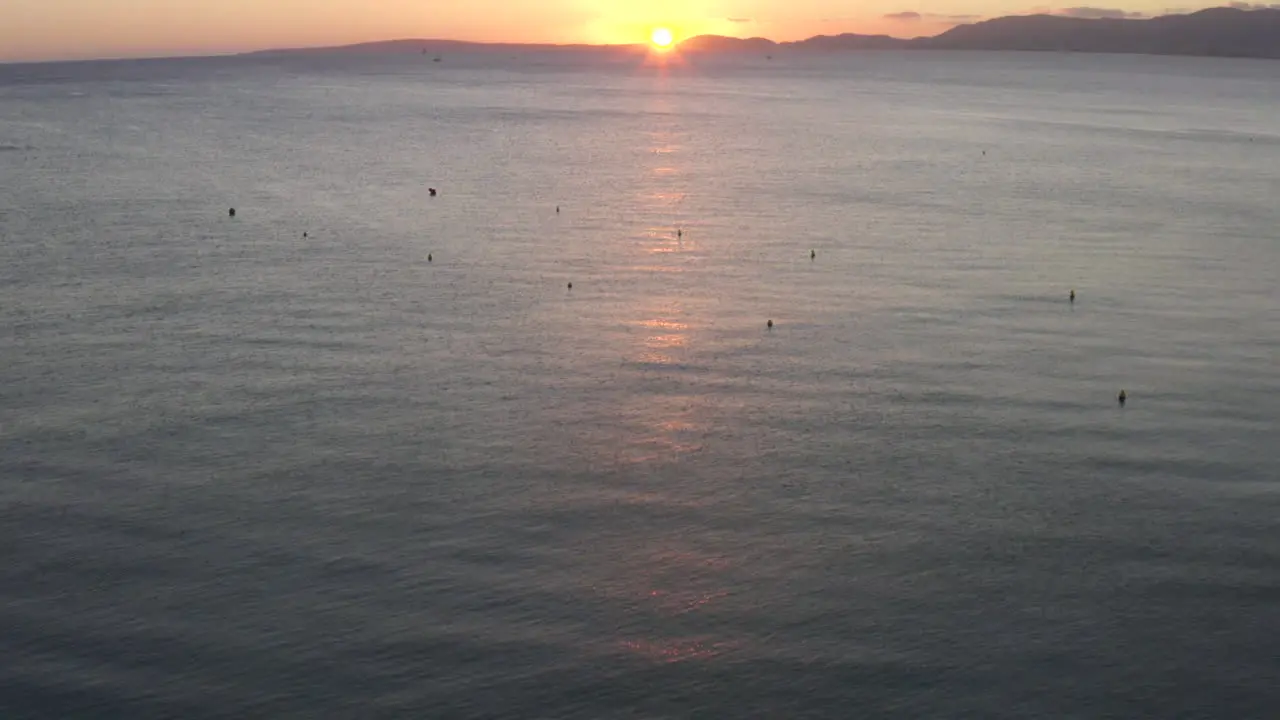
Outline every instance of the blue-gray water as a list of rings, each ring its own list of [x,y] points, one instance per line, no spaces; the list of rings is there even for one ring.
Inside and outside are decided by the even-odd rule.
[[[1280,63],[1143,57],[882,53],[829,58],[732,59],[660,70],[596,57],[292,58],[0,67],[0,718],[1272,718],[1280,711],[1280,136]]]

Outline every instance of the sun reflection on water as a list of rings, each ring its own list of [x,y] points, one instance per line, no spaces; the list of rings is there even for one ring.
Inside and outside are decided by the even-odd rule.
[[[643,217],[626,252],[629,259],[622,271],[647,284],[619,319],[625,330],[614,336],[624,345],[617,350],[631,372],[640,374],[633,382],[644,390],[632,394],[618,410],[620,424],[628,430],[615,446],[618,462],[629,464],[674,462],[703,449],[708,431],[705,408],[708,399],[696,392],[699,370],[690,359],[696,352],[701,323],[688,306],[689,281],[683,279],[698,251],[697,245],[685,237],[684,203],[688,195],[686,158],[688,139],[680,121],[678,95],[667,92],[669,79],[658,77],[648,97],[647,115],[652,124],[642,132],[648,152],[640,158],[634,197]]]
[[[641,287],[620,308],[611,342],[616,342],[628,390],[613,408],[612,484],[625,495],[617,500],[626,513],[710,513],[725,500],[684,483],[686,463],[699,463],[699,455],[713,436],[721,394],[706,391],[710,370],[698,353],[711,323],[696,279],[702,250],[695,238],[696,219],[689,216],[686,201],[689,195],[688,138],[681,128],[676,100],[659,88],[650,101],[652,127],[647,134],[647,149],[637,170],[634,199],[642,215],[618,252],[625,259],[618,270]],[[609,580],[594,587],[606,600],[632,616],[636,623],[611,640],[616,651],[648,663],[709,662],[740,649],[743,640],[715,635],[706,625],[708,616],[732,599],[727,580],[734,564],[722,555],[685,545],[679,538],[632,537],[610,564]]]
[[[734,647],[732,643],[705,637],[658,641],[646,640],[626,640],[621,642],[621,646],[629,652],[650,661],[665,664],[701,660],[711,660],[724,654]]]
[[[697,628],[700,615],[729,600],[731,593],[724,585],[724,573],[730,569],[729,559],[686,549],[668,548],[646,555],[643,550],[638,557],[632,557],[632,570],[621,577],[618,584],[596,589],[598,593],[654,624],[654,629],[642,636],[629,634],[617,639],[616,644],[625,653],[655,664],[711,660],[741,648],[742,641],[701,632],[689,633]]]

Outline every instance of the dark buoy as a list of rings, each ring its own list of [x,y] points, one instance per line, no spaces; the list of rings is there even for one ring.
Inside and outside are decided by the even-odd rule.
[[[773,322],[770,318],[767,322],[767,328],[771,330],[774,324]]]
[[[236,209],[233,207],[229,209],[229,216],[231,217],[235,217],[236,215]]]
[[[555,209],[556,213],[559,214],[560,214],[560,206],[557,205]]]
[[[302,235],[302,236],[304,239],[308,238],[308,232],[306,231],[304,231]]]
[[[567,288],[568,290],[572,290],[573,288],[573,284],[572,282],[568,282],[567,284]]]
[[[437,189],[433,188],[428,188],[429,193],[429,197],[436,197],[437,195]]]
[[[1126,403],[1127,399],[1127,395],[1126,391],[1122,389],[1119,393],[1118,398],[1118,404],[1123,407]]]
[[[1073,288],[1070,292],[1069,297],[1069,302],[1074,303],[1076,298],[1076,294]]]
[[[815,250],[811,250],[810,256],[812,260],[816,258],[816,252]]]
[[[432,254],[429,253],[427,259],[430,264],[433,260]]]
[[[678,229],[677,232],[677,236],[678,238],[682,237],[682,229]]]

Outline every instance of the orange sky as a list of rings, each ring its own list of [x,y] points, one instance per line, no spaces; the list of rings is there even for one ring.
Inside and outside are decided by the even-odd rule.
[[[1048,9],[1020,0],[871,0],[859,3],[846,0],[0,0],[0,61],[215,53],[267,48],[338,44],[384,39],[436,37],[484,41],[609,43],[643,41],[654,26],[671,26],[678,38],[703,33],[743,36],[761,35],[782,41],[843,32],[886,33],[902,37],[937,33],[949,25],[951,16],[992,16]],[[1140,0],[1120,6],[1129,11],[1161,13],[1168,3]],[[920,14],[920,18],[894,19],[885,16],[908,11]]]

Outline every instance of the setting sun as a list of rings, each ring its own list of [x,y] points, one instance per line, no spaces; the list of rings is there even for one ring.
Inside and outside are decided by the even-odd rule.
[[[651,38],[653,45],[661,49],[669,48],[673,44],[674,40],[672,32],[667,28],[657,28],[652,31]]]

